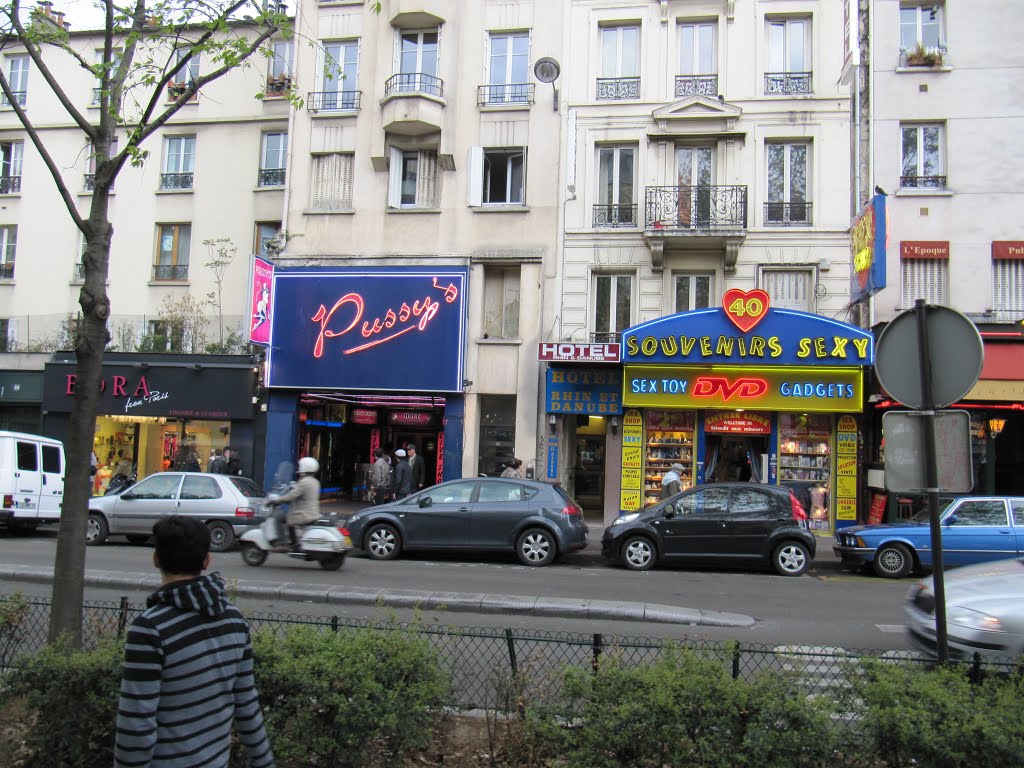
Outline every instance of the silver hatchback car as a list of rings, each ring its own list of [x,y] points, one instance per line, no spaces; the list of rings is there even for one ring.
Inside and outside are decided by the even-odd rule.
[[[242,532],[266,518],[263,489],[253,480],[242,477],[207,473],[161,472],[145,478],[118,495],[101,496],[90,499],[86,538],[87,545],[102,545],[111,535],[123,535],[133,542],[142,543],[151,535],[153,524],[162,517],[176,514],[196,517],[206,522],[211,534],[211,550],[217,552],[228,550]]]

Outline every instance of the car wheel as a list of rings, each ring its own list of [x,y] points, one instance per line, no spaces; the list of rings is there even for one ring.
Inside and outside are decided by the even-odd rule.
[[[809,550],[803,543],[796,541],[785,541],[775,548],[772,558],[772,563],[775,570],[779,575],[788,576],[800,576],[806,572],[811,560]]]
[[[913,558],[909,551],[904,545],[897,543],[891,543],[883,546],[876,551],[873,566],[875,573],[879,576],[886,578],[902,578],[908,575],[913,567]]]
[[[318,562],[321,568],[327,571],[336,571],[341,568],[344,561],[344,555],[334,554],[336,555],[328,555],[318,560]]]
[[[522,564],[537,567],[547,565],[553,561],[557,552],[557,544],[552,534],[544,529],[536,528],[524,531],[517,540],[516,548],[517,556]]]
[[[255,545],[250,543],[244,543],[241,547],[241,553],[243,561],[250,566],[256,567],[262,565],[265,561],[267,557],[267,552],[261,549]]]
[[[134,545],[138,545],[145,544],[149,537],[145,535],[127,535],[126,537],[129,543]]]
[[[398,531],[390,524],[380,524],[372,526],[367,532],[364,549],[367,555],[373,559],[380,560],[391,560],[397,557],[400,551],[400,543]]]
[[[105,519],[102,515],[95,513],[91,513],[87,521],[86,534],[86,544],[91,546],[105,543],[109,535],[109,528]]]
[[[632,570],[643,571],[652,569],[658,559],[655,547],[648,538],[641,536],[635,536],[626,540],[622,549],[622,560],[625,567]]]
[[[222,552],[228,550],[234,544],[235,538],[233,530],[231,526],[221,521],[212,521],[206,525],[210,532],[210,550],[213,552]]]

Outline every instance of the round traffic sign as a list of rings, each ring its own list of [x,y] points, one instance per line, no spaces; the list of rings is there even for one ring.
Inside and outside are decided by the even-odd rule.
[[[977,382],[981,371],[984,355],[983,342],[975,325],[961,313],[944,306],[926,305],[925,329],[927,334],[933,399],[932,408],[943,408],[963,398]],[[915,309],[910,309],[897,316],[881,333],[876,344],[875,371],[882,386],[889,395],[909,407],[919,409],[924,407],[919,337]]]

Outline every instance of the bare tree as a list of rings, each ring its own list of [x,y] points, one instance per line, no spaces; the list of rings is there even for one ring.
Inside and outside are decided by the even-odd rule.
[[[0,70],[0,89],[47,168],[74,222],[85,238],[84,281],[78,297],[83,319],[75,342],[77,380],[67,450],[66,488],[56,549],[49,637],[67,634],[75,645],[81,644],[90,452],[93,440],[104,350],[111,337],[106,326],[111,310],[106,288],[112,233],[108,199],[117,176],[127,162],[137,167],[146,161],[145,142],[206,85],[241,67],[254,66],[251,56],[267,49],[268,40],[276,34],[289,34],[288,20],[276,3],[248,0],[138,0],[123,6],[111,0],[94,0],[105,12],[102,55],[98,64],[76,47],[63,26],[44,9],[24,9],[20,0],[12,0],[0,8],[0,49],[26,51],[33,68],[92,146],[95,163],[92,194],[86,211],[80,209],[41,133],[26,113],[6,74]],[[97,79],[99,108],[93,118],[83,113],[52,65],[65,57]],[[210,69],[193,77],[187,62],[198,56]],[[126,139],[119,149],[112,143],[117,129],[125,131]],[[252,20],[237,21],[243,12]],[[174,100],[164,104],[168,92]]]
[[[237,249],[230,238],[223,237],[202,241],[210,252],[210,260],[204,264],[213,272],[216,290],[208,295],[208,303],[216,308],[218,318],[219,346],[221,353],[225,348],[223,307],[222,296],[224,279],[226,271],[234,259]]]

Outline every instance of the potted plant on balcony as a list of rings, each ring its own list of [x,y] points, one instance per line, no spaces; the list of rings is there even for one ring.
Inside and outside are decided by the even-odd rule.
[[[907,62],[908,66],[929,66],[927,67],[941,66],[943,62],[943,52],[939,49],[932,49],[926,48],[919,42],[914,48],[906,52]]]
[[[287,75],[269,75],[267,83],[267,93],[280,94],[285,92],[291,86],[291,78]]]
[[[171,98],[175,99],[180,97],[187,91],[188,83],[184,81],[173,81],[168,84],[168,92]]]

